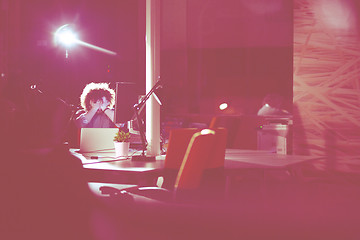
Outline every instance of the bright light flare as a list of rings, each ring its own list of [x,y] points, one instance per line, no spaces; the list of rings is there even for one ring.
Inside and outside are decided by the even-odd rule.
[[[66,24],[62,26],[55,32],[55,43],[59,43],[66,46],[67,47],[69,47],[77,43],[78,41],[77,35],[75,34],[69,26],[69,24]]]
[[[76,34],[77,33],[74,33],[69,24],[65,24],[56,30],[54,38],[55,44],[59,44],[63,45],[68,48],[76,44],[77,45],[81,45],[91,49],[105,53],[111,55],[117,55],[117,53],[97,46],[91,44],[80,40]]]
[[[224,110],[228,108],[228,104],[227,103],[223,103],[219,105],[219,109],[223,111]]]
[[[75,34],[69,31],[65,32],[59,36],[59,41],[68,46],[73,45],[77,40],[77,38]]]

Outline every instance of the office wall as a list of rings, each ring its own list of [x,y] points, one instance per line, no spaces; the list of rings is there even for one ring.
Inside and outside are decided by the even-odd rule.
[[[303,0],[294,0],[294,85],[293,91],[294,97],[293,101],[294,107],[294,153],[326,156],[328,160],[324,167],[341,167],[341,161],[358,159],[360,152],[360,83],[359,6],[358,1],[347,0],[343,1]]]
[[[285,99],[286,108],[291,111],[292,99],[292,1],[277,0],[263,1],[227,0],[221,1],[191,0],[185,1],[176,0],[172,1],[162,1],[161,16],[161,75],[169,84],[169,91],[165,103],[170,103],[169,111],[177,112],[207,114],[218,114],[218,105],[225,100],[233,107],[231,114],[255,114],[260,107],[263,97],[269,93],[276,93],[282,95]]]

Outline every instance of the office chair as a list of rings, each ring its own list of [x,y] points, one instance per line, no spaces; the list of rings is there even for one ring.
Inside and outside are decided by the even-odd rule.
[[[217,131],[209,129],[205,129],[200,132],[194,134],[190,141],[187,151],[178,173],[174,188],[174,199],[181,202],[210,200],[212,201],[219,193],[218,189],[219,177],[223,176],[223,171],[225,154],[226,138],[226,129],[218,129]]]
[[[192,137],[195,133],[200,130],[196,128],[180,128],[178,129],[174,129],[170,131],[167,151],[166,154],[164,166],[163,177],[164,180],[162,185],[159,187],[162,187],[171,190],[174,188],[176,178],[190,141]]]
[[[172,167],[171,170],[175,170],[180,163],[179,169],[172,188],[148,187],[139,187],[129,188],[121,191],[113,188],[104,186],[99,188],[103,194],[108,194],[112,196],[117,196],[126,193],[145,196],[154,199],[169,202],[198,202],[212,195],[212,183],[216,182],[210,177],[218,176],[222,176],[223,171],[227,133],[226,129],[218,129],[214,130],[208,129],[200,130],[196,131],[192,136],[188,144],[185,145],[186,149],[185,153],[180,153],[180,155],[184,154],[183,158],[181,162],[174,156],[169,155],[168,162],[164,165],[167,167]],[[195,130],[191,130],[187,129],[185,134],[181,136],[186,143],[186,135]],[[172,143],[177,143],[179,142],[169,140],[169,150]],[[214,191],[215,195],[219,194],[217,187]],[[206,180],[211,180],[209,184]]]
[[[194,134],[201,130],[194,128],[182,128],[178,129],[174,129],[170,131],[169,142],[167,151],[165,159],[164,170],[163,174],[164,180],[162,187],[172,190],[174,186],[177,175],[184,157],[191,138]],[[217,147],[215,152],[209,159],[205,168],[205,172],[215,171],[219,172],[219,169],[223,169],[224,165],[225,152],[226,144],[227,133],[227,129],[223,128],[214,128],[215,133],[216,137],[216,143]]]

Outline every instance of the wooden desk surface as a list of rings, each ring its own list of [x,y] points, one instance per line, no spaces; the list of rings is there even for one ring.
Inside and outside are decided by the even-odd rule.
[[[85,171],[85,175],[88,181],[99,182],[117,183],[126,184],[131,184],[146,185],[154,183],[156,178],[161,175],[162,170],[164,166],[164,156],[159,156],[156,161],[152,162],[132,161],[130,157],[128,158],[114,158],[114,152],[102,153],[97,154],[97,159],[90,158],[92,157],[84,154],[79,153],[77,149],[70,149],[70,153],[82,161]]]
[[[294,155],[285,155],[273,153],[267,151],[251,150],[231,149],[227,149],[225,156],[225,169],[231,170],[232,169],[250,168],[273,169],[279,169],[293,167],[302,164],[306,162],[314,161],[320,159],[319,157],[306,156]]]
[[[307,162],[319,159],[319,157],[291,155],[281,155],[265,151],[234,149],[227,149],[225,155],[225,169],[231,170],[238,169],[250,168],[273,169],[279,169],[292,167]],[[116,158],[109,156],[101,156],[97,159],[91,159],[90,157],[86,157],[75,149],[70,149],[72,154],[81,160],[85,169],[94,169],[125,172],[133,172],[142,173],[155,171],[163,169],[164,165],[165,155],[159,156],[156,157],[156,161],[152,162],[132,161],[131,158]]]
[[[157,170],[164,168],[164,162],[165,156],[157,156],[155,162],[132,161],[130,157],[126,158],[124,157],[114,158],[114,152],[107,153],[105,154],[100,152],[96,159],[90,157],[85,155],[78,152],[78,149],[70,149],[71,154],[72,154],[81,160],[84,168],[89,169],[115,170],[119,171],[134,172],[145,172]]]
[[[98,155],[98,159],[93,159],[89,156],[85,156],[76,149],[70,149],[71,153],[82,161],[85,171],[86,179],[90,182],[117,183],[121,184],[154,185],[158,177],[162,175],[165,159],[164,155],[156,157],[156,161],[152,162],[132,161],[131,158],[115,158],[113,153],[102,153]],[[224,165],[225,171],[227,176],[241,174],[245,170],[250,169],[269,170],[273,169],[278,170],[285,170],[294,173],[298,173],[303,163],[314,161],[320,158],[319,157],[287,155],[282,155],[265,151],[233,149],[227,149],[225,155],[225,160]]]

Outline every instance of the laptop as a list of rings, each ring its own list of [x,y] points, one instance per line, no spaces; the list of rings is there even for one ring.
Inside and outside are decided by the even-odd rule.
[[[115,135],[118,130],[118,128],[83,128],[81,129],[80,138],[80,153],[87,153],[91,154],[92,153],[113,152],[115,151],[114,146],[114,142],[113,140]]]

